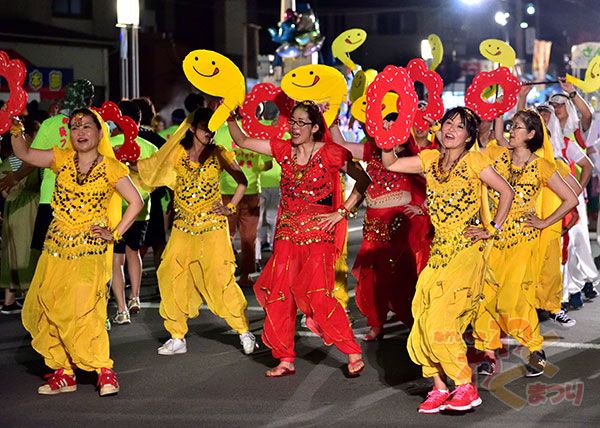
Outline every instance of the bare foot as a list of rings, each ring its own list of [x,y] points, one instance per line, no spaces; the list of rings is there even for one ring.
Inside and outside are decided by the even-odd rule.
[[[348,354],[348,374],[350,377],[354,377],[358,376],[362,372],[365,367],[364,362],[362,358],[362,354]]]
[[[270,377],[280,377],[287,376],[295,374],[295,367],[293,363],[285,362],[280,362],[279,365],[265,372],[265,376]]]

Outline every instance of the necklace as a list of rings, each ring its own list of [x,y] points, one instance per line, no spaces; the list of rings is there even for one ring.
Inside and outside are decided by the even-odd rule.
[[[88,178],[90,174],[97,164],[100,157],[100,153],[97,156],[92,162],[86,173],[81,173],[80,170],[79,161],[79,157],[77,153],[74,158],[74,160],[76,171],[76,182],[80,185],[82,185],[86,183]]]
[[[436,180],[440,183],[444,183],[448,181],[452,172],[460,160],[467,151],[463,151],[453,162],[448,169],[444,171],[442,168],[442,166],[445,156],[445,152],[438,158],[437,167],[433,170]]]
[[[299,166],[297,160],[297,151],[291,150],[293,151],[292,156],[293,162],[294,160],[293,170],[295,178],[299,181],[301,180],[304,174],[307,170],[309,168],[312,157],[316,144],[314,141],[313,143],[310,154],[308,160],[304,166],[302,167]]]
[[[529,164],[534,153],[530,153],[529,157],[527,159],[524,164],[520,167],[514,165],[511,157],[510,168],[510,175],[513,176],[519,176],[523,174],[526,167]]]

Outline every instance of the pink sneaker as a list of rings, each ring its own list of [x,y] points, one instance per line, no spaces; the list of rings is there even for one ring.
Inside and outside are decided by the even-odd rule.
[[[446,402],[445,407],[446,410],[462,411],[466,411],[480,405],[482,401],[478,394],[477,388],[472,384],[462,384],[464,385],[457,386],[452,393],[452,397]]]
[[[419,406],[418,411],[420,413],[431,414],[440,412],[440,410],[444,410],[446,402],[450,396],[449,391],[442,391],[434,387],[427,395],[426,400]]]

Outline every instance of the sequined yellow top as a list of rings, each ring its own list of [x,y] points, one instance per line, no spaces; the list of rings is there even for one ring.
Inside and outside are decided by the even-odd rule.
[[[503,225],[503,229],[494,238],[494,246],[500,249],[515,247],[518,243],[537,239],[540,235],[540,230],[532,227],[528,227],[523,224],[526,213],[536,213],[537,201],[541,191],[547,184],[548,179],[556,172],[556,168],[546,160],[538,157],[522,167],[513,166],[508,149],[500,147],[492,151],[486,150],[486,154],[492,161],[495,168],[509,183],[513,187],[515,194],[508,216]],[[490,191],[490,199],[492,203],[492,212],[496,211],[498,204],[498,194]]]
[[[175,157],[176,182],[174,188],[174,207],[175,215],[173,227],[191,235],[198,235],[208,231],[228,228],[227,218],[222,215],[215,214],[211,212],[215,203],[222,201],[220,190],[220,175],[224,165],[229,165],[235,158],[235,154],[221,146],[216,146],[211,154],[202,165],[190,160],[188,155],[181,145],[180,153]]]
[[[473,244],[471,240],[464,237],[464,230],[470,226],[476,226],[480,224],[479,212],[481,205],[481,189],[482,183],[479,177],[481,171],[490,166],[489,158],[478,152],[468,152],[448,174],[440,171],[439,164],[440,152],[436,150],[425,150],[417,154],[420,158],[427,185],[427,200],[430,217],[435,230],[428,266],[434,268],[444,267],[459,252]]]
[[[83,256],[103,254],[107,251],[108,246],[107,241],[92,236],[90,229],[92,225],[106,225],[108,221],[107,214],[110,199],[115,190],[116,183],[129,173],[127,167],[115,159],[105,158],[95,166],[84,181],[80,185],[75,178],[77,174],[74,159],[75,152],[69,149],[63,150],[53,147],[54,158],[51,168],[56,175],[56,186],[51,202],[53,217],[44,244],[44,251],[53,256],[69,259],[75,259]]]

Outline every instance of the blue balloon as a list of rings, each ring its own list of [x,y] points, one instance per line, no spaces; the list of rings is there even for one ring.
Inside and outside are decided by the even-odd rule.
[[[301,55],[301,49],[296,45],[288,43],[284,43],[276,49],[276,52],[280,57],[285,58],[295,58]]]
[[[272,40],[277,43],[282,43],[289,42],[293,37],[295,29],[295,24],[289,21],[284,21],[279,24],[279,28],[278,30],[274,28],[269,28],[268,31],[271,36]]]

